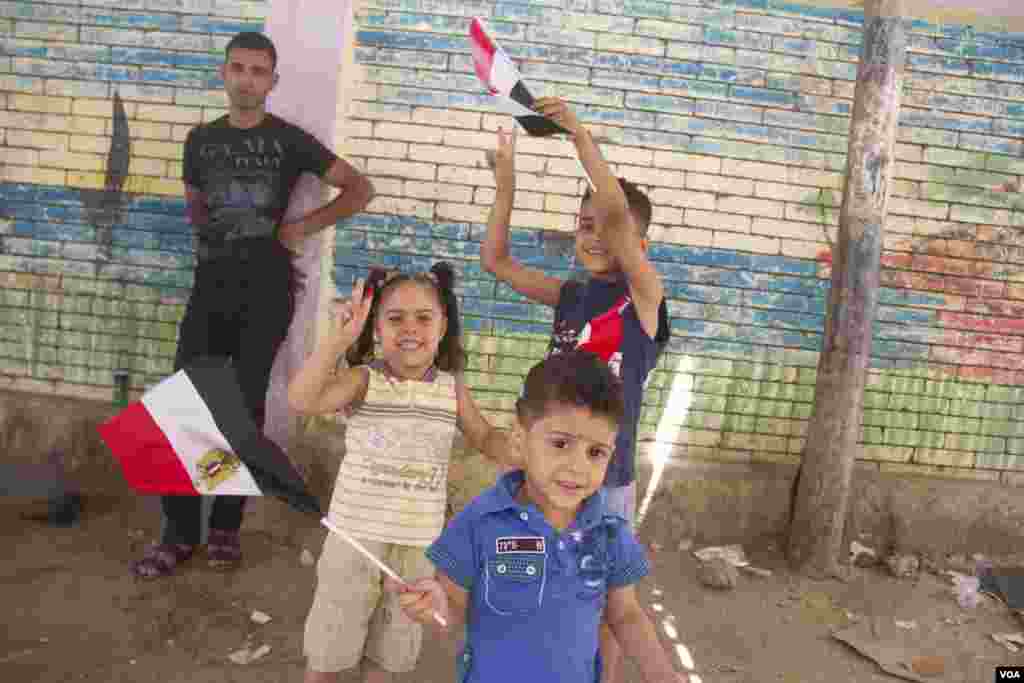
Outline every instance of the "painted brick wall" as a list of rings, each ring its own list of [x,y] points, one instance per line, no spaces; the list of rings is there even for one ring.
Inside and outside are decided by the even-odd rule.
[[[215,0],[88,0],[84,2],[0,1],[0,282],[0,370],[5,388],[111,400],[114,368],[127,369],[136,392],[167,374],[172,367],[177,327],[192,280],[193,238],[183,215],[181,175],[182,144],[190,126],[223,114],[224,100],[216,70],[231,34],[246,28],[261,28],[264,3]]]
[[[499,124],[510,125],[481,93],[464,40],[469,17],[482,14],[537,94],[558,94],[573,101],[580,116],[607,140],[602,147],[619,174],[643,185],[655,204],[651,254],[667,281],[674,338],[647,395],[643,434],[666,445],[658,452],[730,461],[795,461],[803,445],[811,405],[827,290],[831,242],[835,239],[862,22],[860,13],[765,0],[712,3],[611,0],[496,2],[444,0],[367,0],[358,16],[359,84],[351,111],[349,151],[372,173],[381,193],[372,215],[355,220],[338,240],[336,281],[347,283],[373,261],[422,268],[435,254],[458,261],[463,278],[464,310],[473,331],[475,386],[507,417],[525,371],[544,351],[551,312],[528,303],[481,271],[476,257],[494,186],[483,159]],[[1005,480],[1024,465],[1022,327],[1019,194],[995,191],[1019,180],[1024,122],[1024,39],[914,22],[886,244],[884,284],[863,428],[864,457],[886,469]],[[517,256],[560,275],[570,275],[567,244],[583,183],[567,143],[521,138],[514,226]]]
[[[338,232],[333,271],[341,291],[372,262],[419,268],[441,256],[457,263],[477,395],[498,420],[507,421],[525,369],[544,354],[551,313],[523,300],[480,270],[477,253],[494,184],[483,157],[499,124],[509,124],[482,92],[473,73],[465,37],[469,16],[484,15],[537,94],[561,94],[606,141],[602,148],[621,174],[645,186],[656,205],[651,252],[668,285],[674,337],[648,392],[642,434],[674,455],[734,461],[795,461],[809,418],[828,280],[829,246],[835,235],[862,17],[857,13],[765,0],[714,3],[646,0],[553,0],[525,2],[470,0],[364,0],[361,5],[345,152],[371,174],[381,197]],[[260,23],[264,4],[207,0],[44,2],[0,2],[0,114],[2,121],[0,372],[13,388],[110,398],[112,369],[127,366],[137,389],[168,373],[193,261],[180,195],[180,145],[190,125],[220,115],[223,102],[213,70],[231,32]],[[1019,183],[1024,122],[1024,38],[916,21],[913,30],[886,244],[884,282],[863,431],[864,457],[884,469],[1011,481],[1024,462],[1023,274]],[[514,239],[517,256],[563,277],[573,273],[568,246],[582,182],[567,142],[521,139]]]

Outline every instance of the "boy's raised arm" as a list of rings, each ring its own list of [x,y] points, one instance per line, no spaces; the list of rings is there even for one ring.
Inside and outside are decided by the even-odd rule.
[[[497,464],[507,468],[515,468],[521,466],[522,457],[518,446],[509,431],[493,426],[480,411],[465,383],[464,374],[456,374],[456,394],[458,406],[458,424],[468,443],[485,457]]]
[[[496,184],[496,196],[490,212],[484,243],[481,250],[481,260],[483,268],[510,285],[514,290],[531,300],[553,307],[557,305],[562,281],[539,270],[525,266],[511,257],[509,245],[509,229],[515,191],[515,177],[514,164],[516,129],[509,134],[499,127],[497,150],[487,158],[494,171]]]
[[[631,212],[624,191],[588,130],[579,122],[571,108],[561,98],[547,97],[536,100],[536,110],[570,131],[580,160],[594,185],[592,199],[600,239],[617,261],[626,277],[639,319],[645,331],[652,339],[658,333],[658,310],[664,297],[664,288],[660,275],[647,257],[640,231]]]

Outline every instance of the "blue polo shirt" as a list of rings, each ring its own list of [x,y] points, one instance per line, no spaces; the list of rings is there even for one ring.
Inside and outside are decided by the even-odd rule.
[[[636,583],[650,571],[644,551],[624,519],[606,512],[603,489],[586,500],[574,523],[562,533],[554,529],[534,505],[523,505],[513,499],[524,481],[522,470],[503,475],[495,486],[479,495],[457,515],[425,553],[438,569],[470,594],[467,612],[467,642],[459,664],[459,683],[585,683],[595,681],[599,626],[609,590]]]

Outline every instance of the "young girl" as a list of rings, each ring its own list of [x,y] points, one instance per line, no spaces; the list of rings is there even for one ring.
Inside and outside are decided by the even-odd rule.
[[[335,307],[330,335],[306,362],[289,386],[289,402],[298,413],[307,415],[343,412],[347,415],[346,452],[339,471],[328,514],[331,521],[355,537],[401,575],[420,576],[431,569],[423,550],[438,536],[444,523],[448,461],[457,427],[471,446],[497,460],[514,459],[517,453],[499,430],[494,430],[477,409],[462,379],[466,356],[460,340],[460,326],[453,271],[447,263],[437,263],[428,273],[391,275],[375,270],[365,285],[361,279],[354,284],[351,301]],[[317,568],[318,586],[305,628],[306,683],[337,682],[339,672],[363,663],[363,681],[390,681],[390,674],[414,670],[421,643],[421,626],[404,614],[393,594],[383,592],[380,573],[342,539],[328,533]],[[346,355],[350,367],[333,374],[342,353]]]

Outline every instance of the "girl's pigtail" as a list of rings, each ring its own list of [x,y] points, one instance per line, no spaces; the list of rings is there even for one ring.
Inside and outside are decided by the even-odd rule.
[[[433,265],[430,270],[436,280],[437,288],[447,321],[446,331],[440,342],[438,349],[437,365],[439,369],[449,372],[461,372],[465,369],[467,362],[467,355],[462,345],[461,332],[461,319],[459,313],[458,299],[455,293],[455,273],[451,265],[446,262],[438,262]]]
[[[386,271],[378,268],[372,268],[365,284],[364,291],[368,291],[372,297],[371,309],[364,327],[355,343],[346,353],[346,357],[349,367],[366,364],[373,360],[375,320],[380,299],[380,292],[387,275]]]

